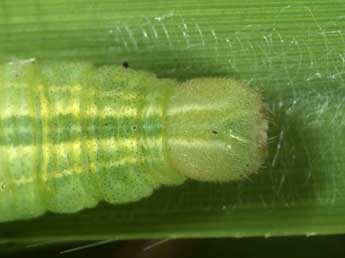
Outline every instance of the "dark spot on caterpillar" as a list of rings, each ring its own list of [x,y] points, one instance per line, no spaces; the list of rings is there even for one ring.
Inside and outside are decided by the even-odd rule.
[[[261,118],[266,119],[267,119],[268,115],[268,112],[265,106],[263,105],[262,105],[259,111],[261,115]]]
[[[125,60],[122,64],[122,65],[124,68],[128,68],[129,66],[128,62],[126,61]]]
[[[212,130],[213,135],[214,134],[218,134],[218,131],[214,130]]]
[[[261,144],[259,149],[264,153],[266,153],[268,151],[267,144],[265,143],[263,143]]]
[[[137,126],[135,125],[131,127],[133,128],[131,129],[136,130],[137,128]]]

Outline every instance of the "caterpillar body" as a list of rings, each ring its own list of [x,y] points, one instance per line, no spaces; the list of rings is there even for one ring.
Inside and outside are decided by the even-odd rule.
[[[266,146],[267,122],[264,105],[259,94],[242,82],[229,79],[213,78],[195,79],[182,83],[166,79],[158,79],[154,74],[113,66],[94,67],[91,63],[59,62],[53,63],[13,62],[0,65],[0,222],[38,217],[46,212],[70,213],[95,206],[101,201],[117,204],[135,201],[148,196],[161,185],[180,185],[189,177],[200,181],[226,181],[237,180],[258,169],[262,163]]]

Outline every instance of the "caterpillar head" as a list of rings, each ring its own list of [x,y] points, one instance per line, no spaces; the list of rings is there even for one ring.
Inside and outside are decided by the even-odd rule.
[[[201,181],[230,181],[239,179],[257,171],[261,165],[266,152],[267,130],[268,126],[266,110],[259,94],[242,82],[229,79],[206,79],[190,80],[178,86],[173,90],[166,112],[166,146],[169,160],[176,171],[190,178]]]

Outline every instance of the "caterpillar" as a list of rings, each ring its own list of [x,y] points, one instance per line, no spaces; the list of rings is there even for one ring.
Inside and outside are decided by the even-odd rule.
[[[109,65],[97,67],[90,63],[78,62],[54,62],[19,61],[0,64],[0,222],[34,218],[47,212],[62,213],[71,213],[94,207],[101,201],[118,204],[136,201],[151,195],[154,190],[163,185],[180,185],[188,178],[200,181],[223,182],[238,180],[258,170],[265,156],[268,123],[265,106],[259,94],[243,82],[224,78],[207,78],[193,79],[180,83],[170,79],[159,79],[152,73]]]

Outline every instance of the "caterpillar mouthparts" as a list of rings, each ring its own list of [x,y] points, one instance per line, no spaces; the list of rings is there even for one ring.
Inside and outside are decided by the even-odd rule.
[[[32,61],[0,64],[0,222],[37,217],[48,211],[60,213],[69,213],[96,206],[101,201],[117,204],[136,201],[148,196],[161,185],[180,185],[188,178],[203,181],[227,182],[237,180],[257,171],[263,162],[267,147],[267,110],[259,94],[243,82],[224,78],[199,78],[180,83],[172,80],[160,79],[151,73],[113,66],[96,67],[89,63],[59,62],[39,64]]]

